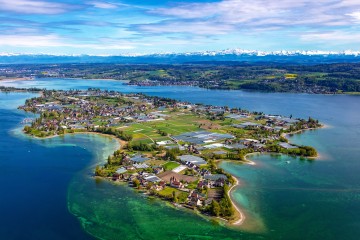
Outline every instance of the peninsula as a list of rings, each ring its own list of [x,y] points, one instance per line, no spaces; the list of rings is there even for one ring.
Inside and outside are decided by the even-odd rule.
[[[306,120],[288,116],[270,115],[260,112],[252,112],[242,109],[223,106],[214,106],[188,103],[166,98],[148,96],[141,94],[124,94],[114,91],[106,91],[91,89],[63,91],[31,89],[42,94],[38,97],[28,99],[20,109],[38,114],[36,119],[27,119],[24,132],[29,135],[40,138],[57,136],[70,133],[99,133],[113,136],[121,141],[121,147],[109,156],[105,164],[97,166],[94,170],[94,176],[123,182],[143,193],[169,201],[176,206],[189,208],[206,215],[221,218],[232,224],[240,224],[245,219],[238,207],[233,204],[230,193],[238,180],[218,167],[217,162],[224,160],[237,161],[247,163],[246,155],[255,152],[275,152],[309,158],[318,156],[316,150],[308,146],[299,146],[288,142],[283,134],[322,127],[318,121],[310,117]],[[2,91],[28,91],[25,89],[1,88]]]

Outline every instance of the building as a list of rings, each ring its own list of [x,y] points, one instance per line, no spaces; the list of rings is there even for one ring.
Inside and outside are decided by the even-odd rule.
[[[192,164],[197,165],[197,166],[208,163],[202,158],[197,156],[189,155],[183,155],[178,157],[182,163],[187,164],[185,165]]]
[[[183,184],[174,177],[171,177],[170,180],[170,186],[176,188],[182,188],[184,187]]]

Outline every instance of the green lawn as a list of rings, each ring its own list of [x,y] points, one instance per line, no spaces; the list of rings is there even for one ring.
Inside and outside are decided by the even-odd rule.
[[[165,197],[171,197],[171,195],[172,197],[174,190],[176,194],[179,194],[180,192],[179,190],[171,187],[165,187],[164,189],[158,192],[159,195]]]
[[[163,167],[165,170],[165,171],[169,171],[174,169],[179,166],[180,166],[180,164],[176,162],[168,162],[164,164]]]
[[[180,166],[180,163],[174,162],[168,162],[164,164],[163,167],[165,170],[166,171],[170,171],[179,166]]]
[[[163,136],[159,133],[159,129],[169,135],[178,135],[187,132],[197,131],[201,129],[199,129],[198,123],[196,123],[197,117],[191,114],[179,115],[177,113],[169,114],[170,119],[163,121],[151,122],[135,123],[126,128],[122,128],[121,130],[133,136],[133,141],[135,142],[150,143],[154,143],[158,141],[169,140],[171,139],[167,136]]]

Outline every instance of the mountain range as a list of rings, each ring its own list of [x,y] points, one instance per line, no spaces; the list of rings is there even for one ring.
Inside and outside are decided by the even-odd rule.
[[[191,64],[202,63],[210,63],[225,62],[229,63],[248,62],[252,63],[267,62],[272,62],[294,64],[311,64],[351,62],[360,62],[360,51],[354,51],[350,50],[335,52],[337,51],[322,51],[318,50],[306,51],[299,50],[293,51],[286,51],[286,50],[266,52],[266,51],[235,49],[225,49],[227,50],[177,53],[160,53],[144,54],[132,53],[117,55],[107,55],[103,56],[97,55],[62,55],[40,54],[26,54],[4,53],[0,53],[0,64],[34,64],[57,63],[117,63],[124,64],[128,63],[137,64],[145,64],[149,63],[158,64],[193,63]]]

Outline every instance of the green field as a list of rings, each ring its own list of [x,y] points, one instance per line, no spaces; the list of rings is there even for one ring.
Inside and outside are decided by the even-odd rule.
[[[121,127],[120,129],[126,133],[131,134],[134,142],[151,143],[155,143],[161,141],[170,140],[169,135],[178,135],[187,132],[196,131],[201,130],[198,123],[196,123],[197,117],[193,115],[184,115],[172,114],[168,120],[164,121],[155,121],[151,122],[135,123],[127,127]],[[161,131],[167,135],[164,136],[158,132]]]
[[[166,171],[172,170],[179,166],[180,166],[180,164],[176,162],[168,162],[164,164],[163,167],[165,170]]]

